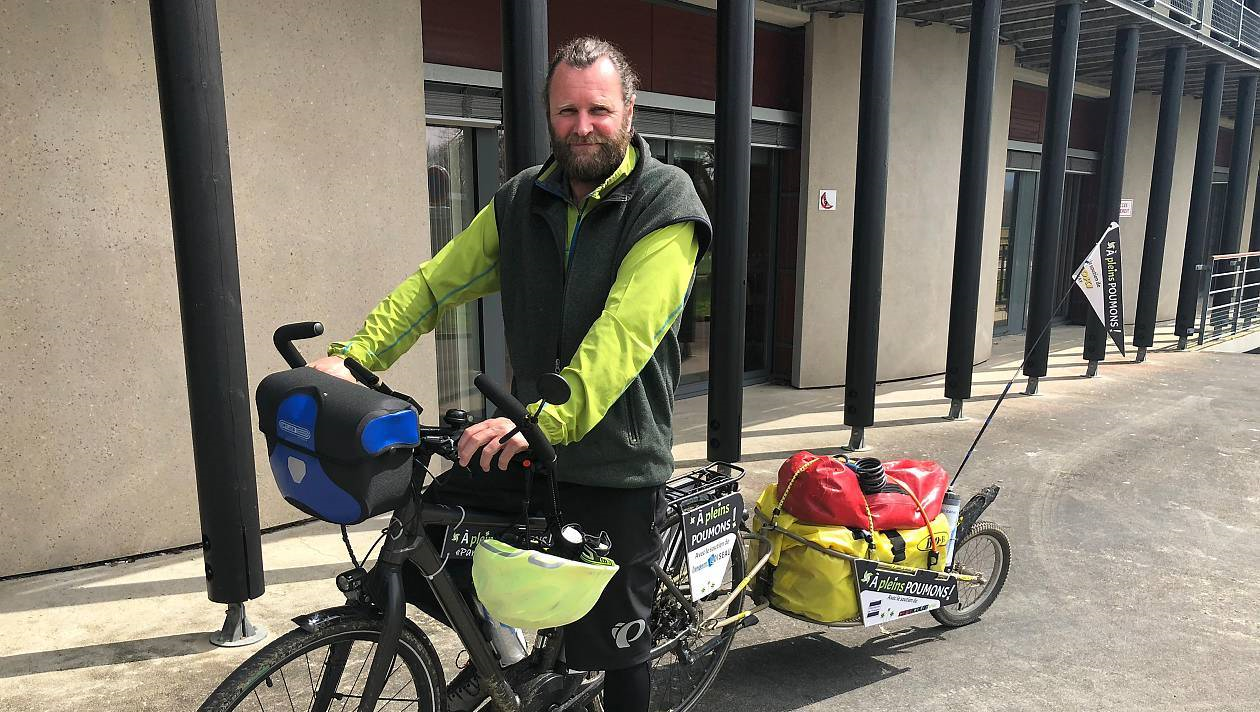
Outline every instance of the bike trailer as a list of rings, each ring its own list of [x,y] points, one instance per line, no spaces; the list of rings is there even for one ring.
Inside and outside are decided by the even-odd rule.
[[[769,592],[763,592],[776,610],[814,622],[832,625],[872,625],[870,613],[907,614],[927,610],[905,595],[906,601],[888,601],[886,595],[871,599],[869,606],[885,606],[881,609],[864,611],[862,601],[868,598],[859,590],[858,571],[879,570],[886,580],[896,575],[922,579],[923,591],[945,594],[957,584],[943,572],[946,563],[944,553],[949,542],[950,530],[947,516],[939,513],[927,526],[911,529],[882,531],[806,523],[784,510],[777,485],[771,484],[762,493],[757,503],[752,528],[759,537],[751,559],[757,561],[768,552],[771,570]],[[939,589],[927,588],[939,584]]]
[[[400,507],[409,491],[412,475],[412,451],[419,443],[418,412],[404,401],[304,366],[270,375],[261,382],[256,393],[260,429],[266,437],[270,465],[279,490],[289,503],[315,518],[338,524],[353,524]]]

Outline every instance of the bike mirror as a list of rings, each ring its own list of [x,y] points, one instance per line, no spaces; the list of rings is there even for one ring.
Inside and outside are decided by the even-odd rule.
[[[561,405],[567,402],[571,396],[571,390],[568,384],[558,373],[545,373],[537,379],[536,386],[538,391],[543,400],[550,404]]]

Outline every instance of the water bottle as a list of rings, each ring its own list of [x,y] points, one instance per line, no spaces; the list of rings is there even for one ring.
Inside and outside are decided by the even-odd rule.
[[[507,667],[518,662],[526,657],[526,642],[522,630],[502,623],[493,618],[478,599],[474,598],[475,606],[487,629],[491,643],[498,655],[501,667]]]
[[[956,544],[957,528],[961,506],[961,499],[952,489],[948,489],[943,500],[942,513],[946,514],[949,530],[949,535],[945,559],[945,567],[947,571],[951,566]]]

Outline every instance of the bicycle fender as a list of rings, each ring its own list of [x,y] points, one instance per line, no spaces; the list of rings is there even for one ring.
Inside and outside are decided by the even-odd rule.
[[[360,606],[343,605],[320,610],[299,616],[291,619],[297,626],[310,633],[315,633],[334,622],[346,618],[362,618],[379,619],[383,617],[379,610]]]
[[[291,619],[297,626],[310,633],[314,633],[335,622],[347,618],[362,618],[374,620],[379,620],[383,618],[383,614],[377,609],[363,606],[343,605],[329,608],[295,617]],[[402,622],[404,627],[418,639],[428,642],[428,636],[416,623],[409,618],[404,618]]]
[[[990,485],[974,495],[961,509],[958,522],[956,540],[959,541],[970,532],[983,513],[993,502],[997,497],[1001,487],[997,485]]]

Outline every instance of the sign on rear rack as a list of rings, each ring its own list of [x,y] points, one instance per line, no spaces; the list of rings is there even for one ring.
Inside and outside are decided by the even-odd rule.
[[[718,588],[729,570],[731,553],[739,538],[739,524],[742,520],[743,498],[738,492],[734,492],[682,512],[682,527],[688,564],[690,568],[691,598],[697,602]]]
[[[911,615],[938,608],[943,604],[952,604],[958,601],[957,580],[951,577],[939,576],[932,571],[920,570],[914,573],[905,573],[879,568],[873,560],[854,560],[863,625],[868,626],[878,625]]]

